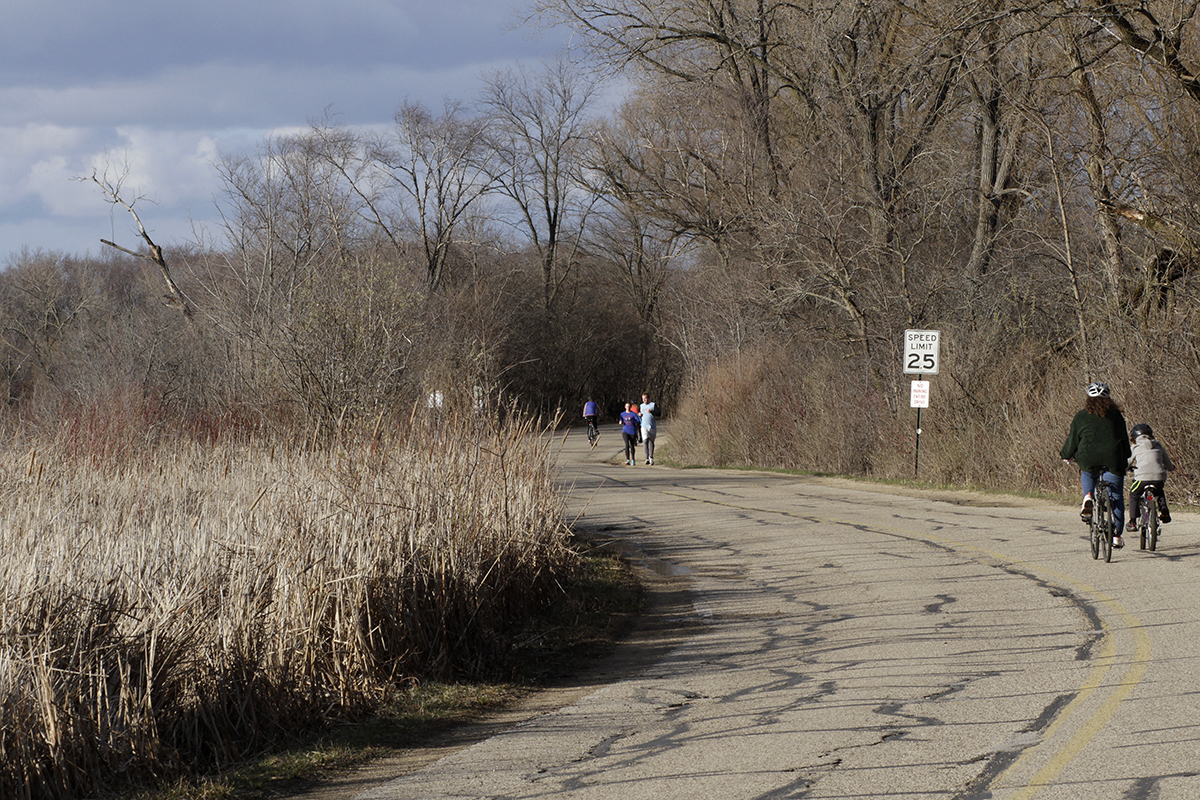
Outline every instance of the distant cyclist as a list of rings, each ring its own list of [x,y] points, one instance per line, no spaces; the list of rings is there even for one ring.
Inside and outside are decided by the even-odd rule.
[[[583,411],[583,416],[589,425],[596,426],[598,420],[599,412],[598,404],[590,397],[585,403]]]
[[[1137,520],[1140,515],[1141,496],[1148,487],[1153,491],[1158,500],[1160,521],[1167,524],[1171,519],[1163,487],[1168,473],[1176,468],[1165,449],[1154,437],[1151,427],[1144,423],[1138,423],[1130,430],[1131,452],[1128,465],[1132,472],[1132,478],[1129,490],[1129,521],[1126,531],[1136,532],[1138,528]]]
[[[1131,452],[1126,425],[1119,406],[1112,398],[1109,386],[1101,382],[1088,384],[1084,408],[1075,414],[1066,440],[1059,454],[1065,461],[1073,461],[1079,466],[1083,499],[1080,514],[1084,521],[1090,523],[1096,479],[1095,470],[1100,467],[1107,468],[1101,478],[1115,485],[1115,496],[1113,500],[1113,518],[1116,531],[1122,531],[1124,516],[1123,479]],[[1114,535],[1113,548],[1124,547],[1121,535]]]

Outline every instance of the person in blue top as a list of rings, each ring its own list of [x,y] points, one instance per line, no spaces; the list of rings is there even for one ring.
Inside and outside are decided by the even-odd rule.
[[[625,453],[625,463],[629,466],[634,466],[636,457],[638,437],[641,426],[641,419],[639,415],[631,410],[632,402],[626,402],[624,411],[620,416]]]

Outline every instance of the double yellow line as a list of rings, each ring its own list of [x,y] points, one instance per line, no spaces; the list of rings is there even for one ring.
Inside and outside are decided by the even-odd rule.
[[[1091,586],[1054,571],[1042,570],[1058,580],[1069,583],[1095,598],[1121,620],[1126,629],[1132,633],[1135,645],[1131,666],[1124,677],[1099,706],[1080,726],[1067,742],[1049,756],[1045,763],[1023,787],[1012,796],[1013,800],[1026,800],[1053,782],[1057,776],[1100,732],[1116,713],[1118,708],[1144,676],[1151,658],[1151,644],[1145,628],[1137,618],[1113,598]],[[993,781],[993,787],[1002,784],[1007,776],[1015,776],[1023,764],[1044,748],[1055,733],[1062,728],[1102,684],[1114,665],[1116,653],[1114,635],[1106,622],[1100,617],[1103,645],[1100,655],[1075,697],[1047,729],[1041,743],[1025,752]]]
[[[1040,574],[1092,598],[1118,618],[1134,638],[1135,647],[1130,669],[1124,678],[1082,724],[1065,744],[1046,758],[1046,762],[1011,799],[1026,800],[1052,783],[1059,773],[1085,749],[1117,712],[1118,708],[1144,676],[1151,657],[1151,644],[1145,628],[1138,619],[1115,599],[1092,586],[1059,572],[997,552],[963,542],[923,532],[874,526],[866,526],[878,532],[937,543],[961,551],[971,551],[995,561],[1017,566],[1029,572]],[[1024,765],[1047,748],[1052,737],[1072,720],[1089,698],[1104,684],[1116,661],[1116,644],[1112,630],[1101,615],[1097,615],[1101,627],[1102,647],[1099,657],[1075,696],[1045,731],[1038,745],[1028,749],[989,783],[993,789],[1016,777]],[[729,507],[740,510],[795,517],[827,524],[864,526],[848,520],[830,519],[785,511],[738,505],[734,503],[691,496],[678,491],[656,490],[663,494],[691,501]]]

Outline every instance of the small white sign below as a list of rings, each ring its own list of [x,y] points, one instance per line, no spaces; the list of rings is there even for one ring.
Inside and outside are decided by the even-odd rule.
[[[911,381],[910,402],[911,408],[929,408],[930,385],[930,381],[918,380]]]

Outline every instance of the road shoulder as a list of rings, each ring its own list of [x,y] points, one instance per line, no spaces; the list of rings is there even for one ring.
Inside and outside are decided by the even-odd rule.
[[[644,591],[643,612],[609,655],[582,667],[578,673],[551,685],[535,689],[502,709],[488,713],[482,718],[436,735],[426,744],[374,760],[352,770],[325,776],[315,785],[304,790],[275,796],[300,800],[350,800],[374,787],[401,778],[438,760],[537,717],[566,707],[605,685],[642,673],[690,635],[694,622],[689,590],[685,578],[656,572],[635,554],[625,553],[633,564]],[[599,534],[598,541],[610,540],[614,547],[619,540]]]

